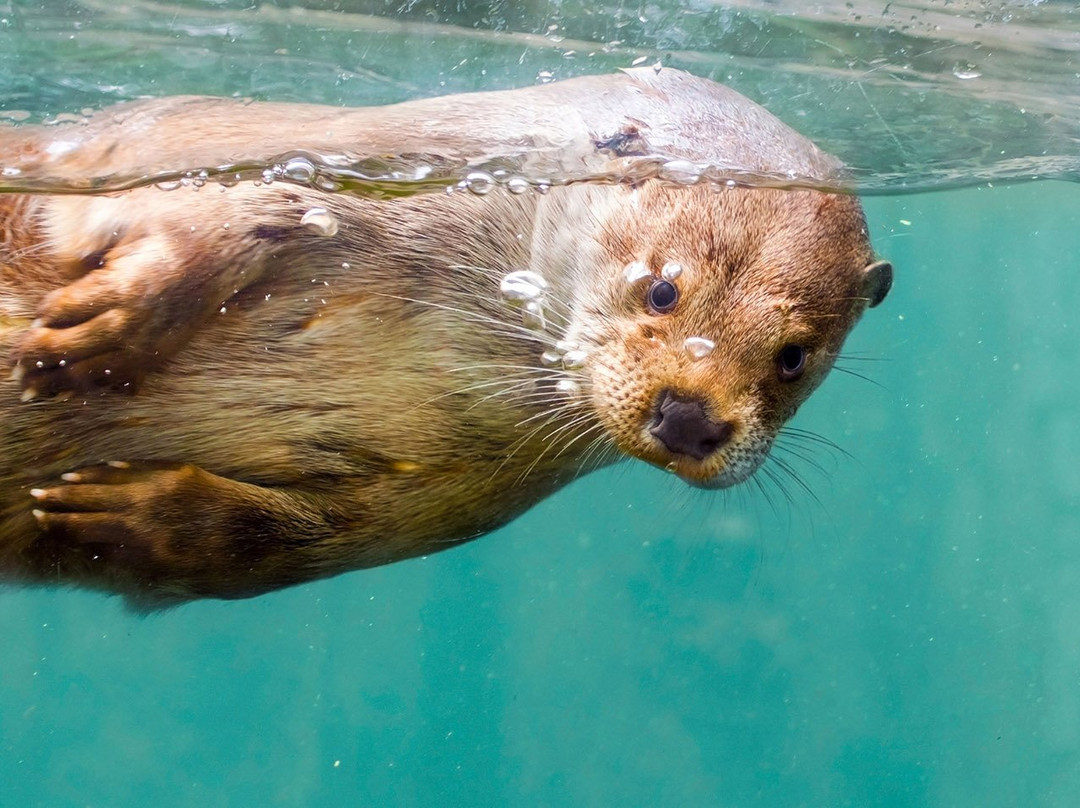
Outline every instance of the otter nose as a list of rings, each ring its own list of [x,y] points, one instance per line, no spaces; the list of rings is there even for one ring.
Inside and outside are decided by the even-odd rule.
[[[663,391],[659,398],[659,406],[650,433],[663,443],[671,453],[687,455],[697,460],[703,460],[729,441],[734,430],[733,425],[726,421],[715,421],[706,414],[703,404],[697,399],[686,400],[677,398],[669,391]]]

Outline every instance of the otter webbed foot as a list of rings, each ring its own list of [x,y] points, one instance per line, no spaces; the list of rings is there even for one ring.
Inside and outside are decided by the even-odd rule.
[[[190,464],[110,462],[65,473],[58,484],[30,490],[31,507],[46,547],[59,548],[62,555],[81,559],[80,565],[99,579],[128,582],[124,590],[168,592],[173,599],[207,596],[232,598],[248,596],[313,577],[305,562],[305,549],[332,535],[323,512],[302,495],[222,478]]]

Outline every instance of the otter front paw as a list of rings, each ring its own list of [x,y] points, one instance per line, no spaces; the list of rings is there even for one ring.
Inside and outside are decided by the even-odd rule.
[[[40,396],[50,396],[69,391],[85,391],[101,388],[133,392],[174,335],[170,330],[167,301],[154,298],[165,278],[152,278],[153,267],[146,265],[146,257],[129,254],[54,291],[44,298],[29,329],[12,347],[10,358],[14,366],[13,377],[20,379],[25,400]]]
[[[20,380],[24,401],[44,396],[103,388],[134,392],[145,375],[153,358],[137,348],[140,329],[136,313],[129,309],[108,309],[79,321],[67,315],[66,294],[71,287],[65,287],[47,297],[31,326],[13,346],[10,357],[13,365],[12,378]]]

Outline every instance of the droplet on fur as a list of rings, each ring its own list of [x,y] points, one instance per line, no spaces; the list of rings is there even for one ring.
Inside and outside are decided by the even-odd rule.
[[[508,179],[506,183],[506,186],[509,191],[514,194],[521,194],[526,192],[529,188],[529,182],[523,177],[514,176]]]
[[[691,358],[695,360],[699,360],[708,356],[715,349],[715,343],[707,338],[699,337],[689,337],[684,341],[684,346]]]
[[[573,350],[564,354],[562,358],[562,364],[565,369],[572,370],[583,368],[588,358],[587,352],[582,350]]]
[[[665,280],[672,282],[678,278],[682,274],[683,268],[678,262],[666,262],[662,268],[661,273],[661,277]]]
[[[313,207],[304,213],[300,221],[301,225],[310,231],[322,236],[331,237],[335,235],[338,231],[338,221],[331,213],[324,208],[320,207]]]
[[[467,175],[464,180],[466,188],[473,193],[479,195],[485,195],[495,186],[495,180],[493,176],[485,172],[476,171]]]
[[[555,367],[561,365],[563,357],[561,352],[550,350],[546,350],[541,355],[541,364],[547,367]]]
[[[565,395],[577,395],[580,391],[580,385],[572,379],[561,379],[555,386],[556,391]]]
[[[684,160],[669,160],[660,167],[658,175],[661,179],[684,185],[693,185],[699,182],[701,178],[701,171],[698,165],[692,162]]]
[[[547,326],[543,306],[541,300],[531,300],[526,302],[522,308],[522,323],[525,328],[536,331],[541,331],[545,330]]]
[[[623,273],[625,279],[629,284],[634,284],[652,275],[644,261],[637,260],[627,264],[624,268]]]
[[[505,274],[500,283],[500,298],[511,306],[520,307],[531,301],[541,302],[548,288],[547,282],[540,274],[530,270],[518,270]]]
[[[282,168],[282,176],[287,179],[294,182],[306,184],[311,183],[316,174],[316,169],[313,163],[305,158],[293,158],[286,162]]]

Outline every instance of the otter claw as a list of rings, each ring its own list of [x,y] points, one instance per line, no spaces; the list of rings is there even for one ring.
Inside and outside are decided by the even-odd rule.
[[[38,395],[38,391],[33,387],[27,387],[21,395],[20,399],[23,403],[31,401],[35,399]]]
[[[25,374],[25,368],[20,364],[16,363],[12,368],[11,372],[8,378],[9,381],[20,382]]]

